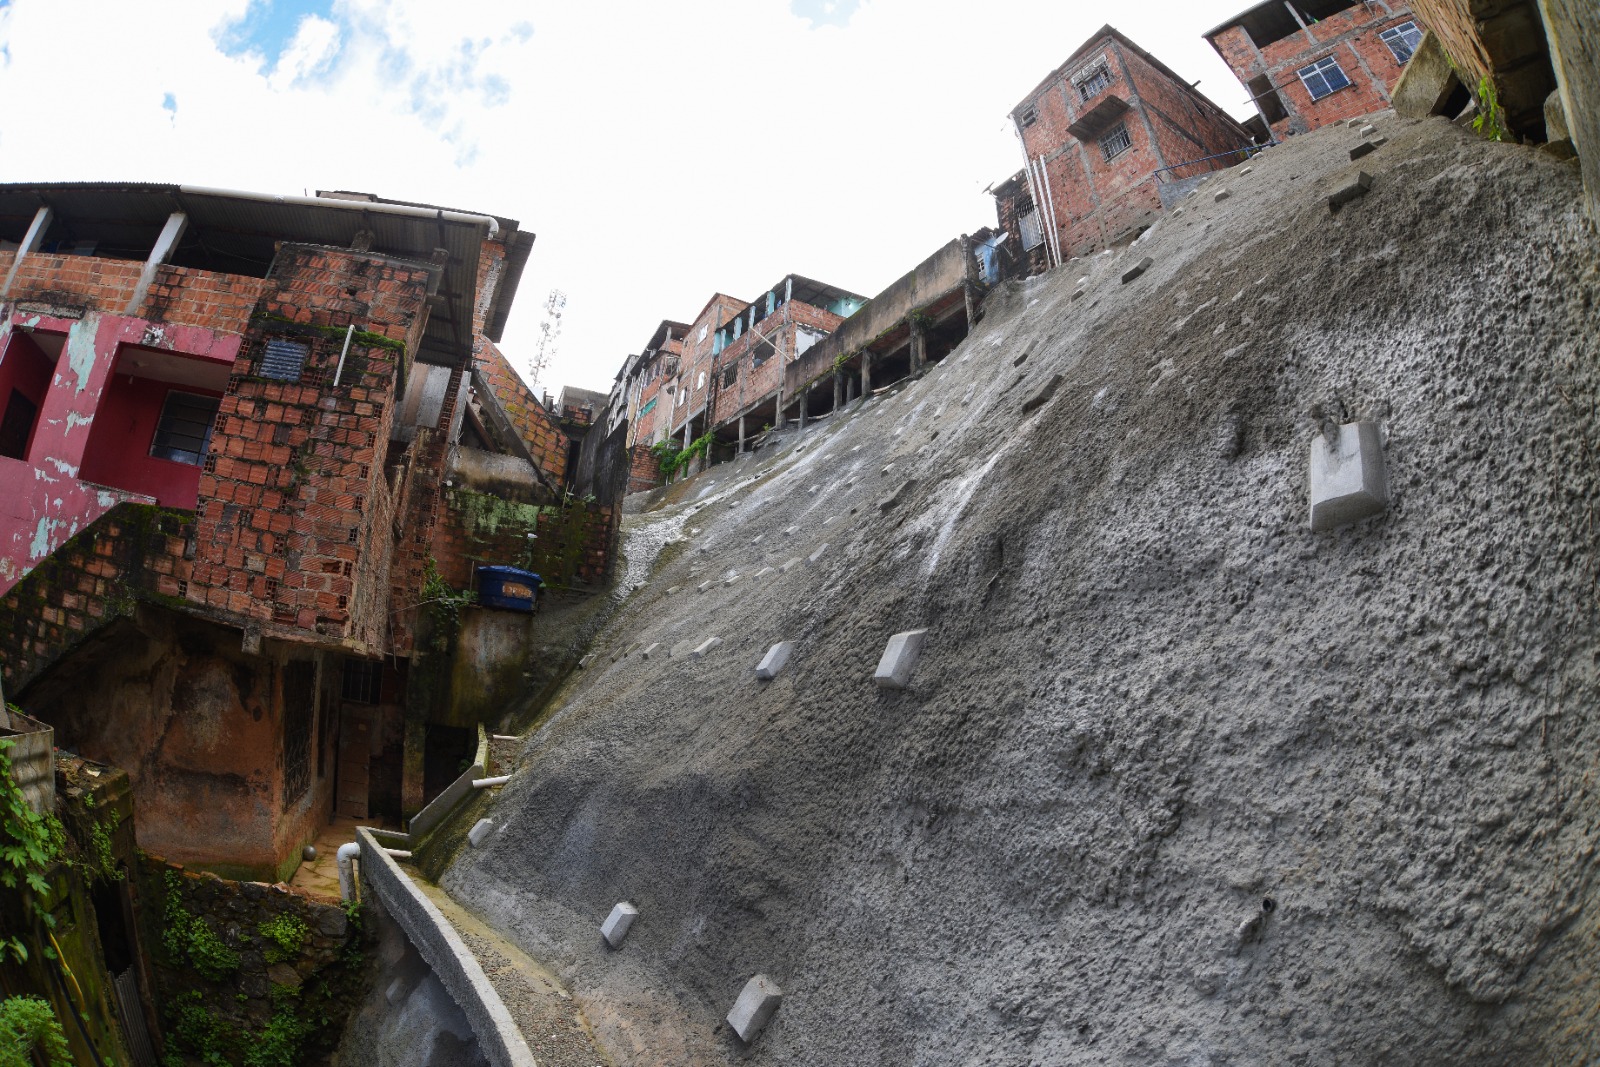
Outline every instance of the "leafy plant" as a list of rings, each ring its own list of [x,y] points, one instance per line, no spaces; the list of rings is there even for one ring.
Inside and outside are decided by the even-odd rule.
[[[1505,123],[1505,112],[1498,102],[1496,89],[1490,78],[1486,76],[1480,80],[1477,96],[1479,114],[1473,119],[1472,128],[1486,139],[1495,142],[1504,142],[1511,138]]]
[[[124,872],[118,867],[113,850],[112,834],[117,826],[114,817],[109,825],[98,821],[93,823],[89,833],[89,864],[87,872],[92,881],[119,881],[125,877]]]
[[[176,998],[169,1009],[170,1039],[196,1056],[209,1067],[229,1067],[226,1050],[234,1035],[228,1026],[205,1004],[203,996],[198,991],[190,990]],[[182,1067],[183,1060],[170,1050],[165,1057],[166,1067]]]
[[[175,961],[187,960],[202,977],[217,981],[238,970],[241,961],[239,954],[227,946],[200,917],[189,912],[182,903],[182,878],[176,871],[168,871],[166,881],[167,889],[164,914],[163,945]]]
[[[73,1059],[61,1026],[48,1002],[36,996],[12,996],[0,1002],[0,1067],[32,1067],[35,1063],[33,1052],[37,1050],[43,1053],[50,1067],[73,1067]]]
[[[273,986],[274,1012],[266,1026],[252,1037],[251,1044],[244,1058],[244,1067],[294,1067],[298,1064],[302,1045],[315,1028],[313,1021],[305,1017],[296,1004],[295,992],[281,986]]]
[[[424,568],[421,605],[426,608],[436,629],[445,632],[452,632],[458,623],[461,608],[476,603],[477,595],[472,590],[455,591],[438,572],[435,559],[430,555],[425,561]]]
[[[282,914],[260,925],[257,932],[273,943],[264,951],[264,958],[269,964],[296,959],[310,934],[309,927],[297,916]]]
[[[658,442],[650,447],[657,461],[659,472],[663,478],[670,478],[677,468],[677,461],[681,450],[674,440],[669,439]]]
[[[53,813],[39,814],[32,810],[16,782],[8,752],[16,743],[10,738],[0,740],[0,887],[13,890],[23,887],[35,893],[44,893],[50,888],[43,874],[64,853],[65,837],[63,828]],[[0,962],[9,956],[19,962],[27,961],[28,953],[25,943],[17,936],[0,936]],[[41,916],[48,926],[52,918],[46,914]]]

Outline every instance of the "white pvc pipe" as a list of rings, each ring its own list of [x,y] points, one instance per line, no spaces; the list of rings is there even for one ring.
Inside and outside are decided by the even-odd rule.
[[[1014,125],[1014,132],[1018,138],[1019,146],[1023,153],[1027,186],[1041,225],[1041,238],[1046,248],[1047,266],[1053,266],[1050,243],[1045,238],[1043,229],[1045,208],[1037,186],[1031,158],[1027,155],[1027,150],[1020,131]]]
[[[1050,206],[1049,218],[1053,237],[1056,261],[1058,265],[1062,262],[1062,255],[1056,209],[1054,203],[1052,189],[1045,160],[1042,155],[1039,160],[1039,167],[1043,178],[1046,198]]]
[[[341,901],[357,900],[357,887],[354,863],[360,852],[359,842],[352,842],[339,846],[336,855],[340,885]]]
[[[488,239],[499,239],[499,225],[491,216],[434,208],[426,208],[395,204],[327,198],[270,194],[203,186],[179,185],[180,193],[202,196],[211,196],[287,205],[338,209],[388,214],[423,219],[435,219],[488,226]]]
[[[479,789],[495,787],[505,784],[510,780],[510,776],[501,776],[476,779],[471,783],[474,788]]]
[[[333,387],[337,388],[340,382],[343,368],[353,336],[354,323],[348,325],[347,333],[336,369],[335,377],[333,381]]]
[[[397,859],[411,859],[413,854],[411,851],[387,848],[382,849],[388,855]]]

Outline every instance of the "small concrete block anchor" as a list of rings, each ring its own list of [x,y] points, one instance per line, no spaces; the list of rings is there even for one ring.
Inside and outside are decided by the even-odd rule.
[[[903,689],[907,687],[928,630],[920,629],[896,634],[889,641],[874,674],[874,680],[880,688]]]
[[[485,818],[478,821],[470,830],[468,836],[469,843],[474,847],[478,847],[488,838],[495,828],[493,820]]]
[[[736,573],[726,578],[723,584],[726,586],[731,586],[740,580],[742,576]]]
[[[1349,151],[1349,158],[1353,161],[1359,160],[1374,151],[1378,148],[1380,139],[1376,139],[1363,142]]]
[[[1122,274],[1120,281],[1124,284],[1134,281],[1147,271],[1153,264],[1153,258],[1145,257]]]
[[[706,592],[718,582],[712,580],[708,580],[697,586],[698,592],[702,593]]]
[[[1338,426],[1336,443],[1319,433],[1312,441],[1309,466],[1310,528],[1316,532],[1333,530],[1381,513],[1387,508],[1388,489],[1382,441],[1378,425],[1370,420]]]
[[[596,657],[596,654],[590,653],[581,658],[579,662],[579,669],[586,670]]]
[[[775,569],[770,566],[764,567],[753,576],[756,579],[760,579],[776,573]]]
[[[1373,176],[1363,170],[1355,177],[1329,195],[1328,204],[1330,211],[1337,213],[1341,208],[1366,195],[1373,186]]]
[[[711,651],[720,646],[723,642],[720,637],[711,637],[695,648],[690,654],[689,658],[693,661],[697,661],[701,659]]]
[[[639,915],[638,909],[629,902],[618,902],[602,925],[601,932],[609,946],[614,949],[620,946],[634,921]]]
[[[808,564],[815,564],[826,554],[830,544],[825,542],[809,556],[807,560]]]
[[[654,642],[640,652],[643,659],[648,660],[661,648],[660,642]]]
[[[779,674],[786,664],[794,648],[794,642],[779,642],[771,647],[756,668],[756,677],[761,680],[771,680]]]
[[[1021,411],[1025,416],[1047,403],[1053,396],[1063,379],[1062,374],[1056,374],[1039,390],[1022,405]]]
[[[916,479],[909,479],[902,483],[888,496],[879,501],[878,505],[879,511],[888,511],[903,502],[916,484]]]
[[[798,556],[787,561],[780,566],[780,572],[786,573],[796,567],[800,566],[802,561]]]
[[[1230,198],[1231,194],[1227,189],[1220,189],[1214,194],[1213,198],[1214,202],[1222,202]]]
[[[766,1026],[779,1005],[782,995],[782,989],[764,974],[757,974],[746,983],[735,1004],[726,1017],[727,1021],[742,1042],[747,1044],[753,1041]]]
[[[1243,175],[1249,174],[1253,172],[1253,166],[1247,165],[1240,170],[1240,174]]]
[[[1369,136],[1377,132],[1375,127],[1369,123],[1360,127],[1358,132],[1364,136]]]

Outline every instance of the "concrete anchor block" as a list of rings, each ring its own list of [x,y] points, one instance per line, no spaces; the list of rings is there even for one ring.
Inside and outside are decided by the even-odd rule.
[[[756,537],[752,538],[750,543],[753,545],[760,543],[763,539],[765,535],[757,535]]]
[[[648,660],[659,650],[661,646],[660,642],[655,642],[646,647],[641,653],[641,658]]]
[[[1225,189],[1220,189],[1214,194],[1213,198],[1214,202],[1222,202],[1230,198],[1231,194],[1229,190]]]
[[[779,572],[786,573],[801,565],[802,560],[798,557],[794,557],[782,564],[779,568]]]
[[[1376,127],[1370,124],[1361,126],[1358,132],[1364,136],[1369,136],[1376,133]]]
[[[1241,169],[1239,173],[1242,175],[1249,174],[1253,172],[1253,165],[1247,165]]]
[[[793,525],[786,528],[783,532],[785,536],[792,536],[799,531],[799,525]]]
[[[729,1024],[741,1041],[747,1044],[753,1041],[767,1025],[780,1003],[782,991],[778,985],[765,975],[757,974],[747,982],[726,1018]]]
[[[614,949],[620,946],[639,913],[637,908],[629,902],[618,902],[602,925],[601,932],[609,946]]]
[[[485,818],[478,821],[469,831],[468,839],[471,846],[478,847],[491,835],[495,828],[493,820]]]
[[[386,989],[385,998],[388,1004],[395,1005],[405,999],[407,991],[404,978],[396,977]]]
[[[674,595],[681,591],[681,587],[677,586],[667,588],[666,595]]]
[[[756,579],[760,579],[776,573],[775,569],[770,566],[765,566],[753,576]]]
[[[1330,194],[1327,201],[1330,211],[1336,213],[1345,206],[1366,195],[1373,186],[1373,177],[1363,170],[1355,177]]]
[[[579,670],[586,670],[596,657],[596,653],[590,653],[581,658],[579,662]]]
[[[738,574],[733,574],[726,579],[723,584],[726,586],[731,586],[740,580],[742,576]]]
[[[1309,470],[1310,528],[1315,532],[1325,532],[1357,522],[1385,511],[1388,503],[1388,489],[1382,440],[1378,425],[1370,420],[1339,426],[1336,445],[1319,433],[1311,443]]]
[[[756,677],[761,680],[771,680],[777,676],[785,666],[794,648],[794,642],[779,642],[771,647],[756,668]]]
[[[706,592],[717,583],[713,580],[708,580],[697,586],[697,589],[701,594]]]
[[[694,661],[700,660],[710,652],[724,643],[720,637],[711,637],[695,648],[690,654],[689,658]]]
[[[1047,403],[1053,396],[1063,379],[1062,374],[1056,374],[1030,398],[1022,404],[1021,413],[1026,415]]]
[[[926,628],[896,634],[890,638],[874,674],[874,680],[880,688],[906,689],[918,658],[927,633]]]
[[[1153,264],[1153,258],[1145,257],[1121,275],[1121,283],[1126,284],[1135,280],[1147,271]]]
[[[1349,150],[1349,158],[1353,161],[1359,160],[1377,149],[1380,145],[1379,142],[1383,139],[1375,139],[1366,141]]]
[[[809,556],[807,560],[808,564],[815,564],[822,558],[829,548],[829,544],[825,542]]]
[[[878,505],[879,511],[887,511],[895,507],[903,501],[916,484],[916,479],[908,479],[902,483],[888,496],[879,501]]]

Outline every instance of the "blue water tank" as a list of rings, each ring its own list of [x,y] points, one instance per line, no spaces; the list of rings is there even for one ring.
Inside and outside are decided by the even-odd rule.
[[[529,613],[534,612],[542,580],[540,574],[507,566],[479,566],[478,571],[478,603],[487,607]]]

